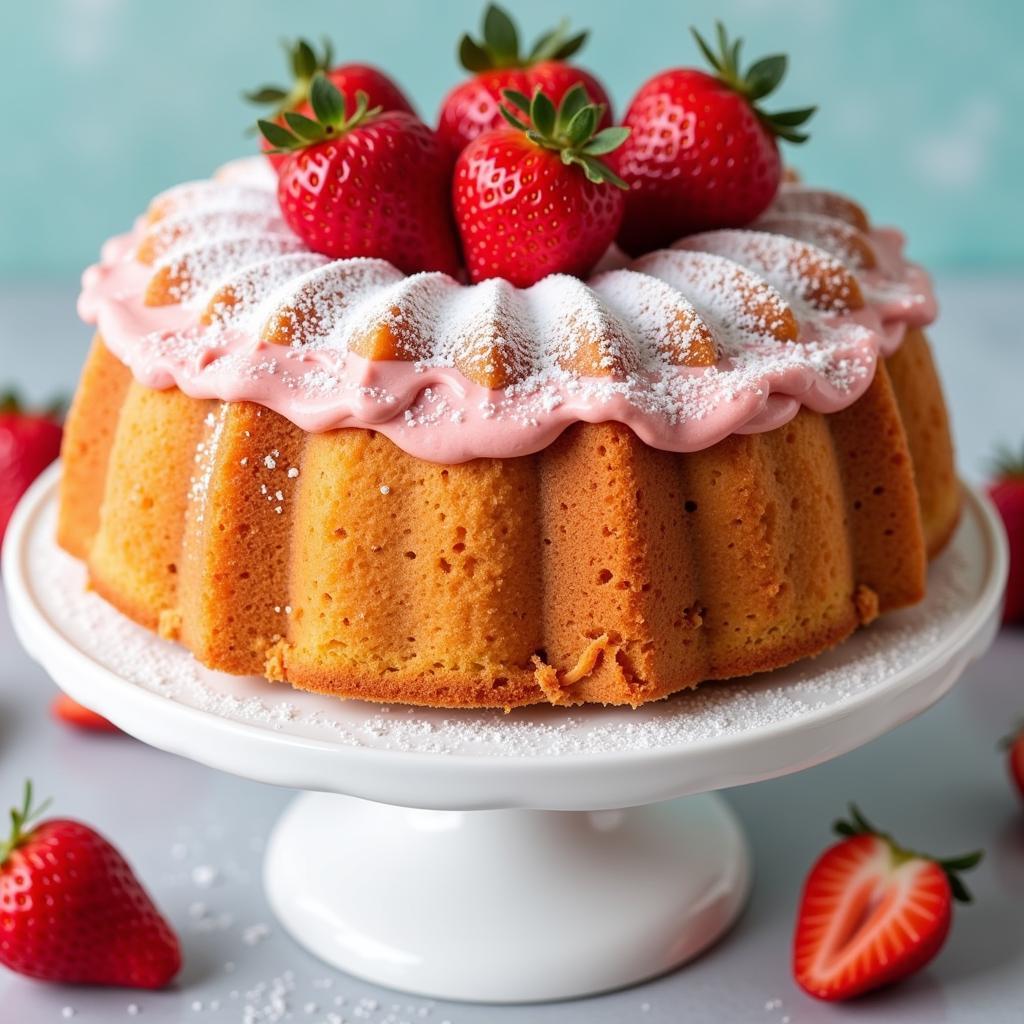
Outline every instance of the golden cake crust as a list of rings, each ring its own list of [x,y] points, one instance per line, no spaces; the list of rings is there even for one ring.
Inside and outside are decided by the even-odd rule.
[[[311,435],[260,405],[192,399],[173,388],[158,392],[137,384],[97,337],[67,423],[59,537],[62,547],[86,561],[94,589],[133,620],[175,636],[211,668],[249,674],[336,696],[447,707],[512,707],[540,702],[638,704],[699,684],[769,670],[827,650],[875,615],[912,603],[924,594],[926,563],[955,529],[960,502],[941,393],[923,333],[911,331],[898,355],[883,362],[866,394],[842,413],[823,415],[804,409],[784,427],[758,434],[734,435],[700,452],[678,454],[649,447],[619,423],[575,424],[538,454],[445,466],[416,459],[376,432],[349,428]]]

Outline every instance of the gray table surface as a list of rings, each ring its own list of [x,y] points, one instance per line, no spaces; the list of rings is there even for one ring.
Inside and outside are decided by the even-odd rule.
[[[46,712],[55,687],[17,645],[6,614],[0,611],[0,804],[15,798],[26,775],[56,798],[55,812],[87,820],[117,841],[183,938],[186,966],[173,987],[159,994],[40,985],[0,969],[0,1023],[9,1024],[72,1020],[110,1022],[132,1017],[155,1022],[271,1024],[276,1021],[480,1024],[484,1022],[603,1022],[800,1024],[861,1021],[1016,1024],[1024,1019],[1024,813],[1008,782],[996,742],[1024,710],[1024,629],[1006,632],[945,700],[915,721],[844,757],[800,774],[731,791],[727,796],[748,829],[757,870],[750,906],[729,937],[694,963],[651,983],[601,997],[543,1006],[488,1007],[423,1000],[371,986],[324,966],[300,949],[277,927],[263,897],[259,880],[263,842],[291,793],[221,774],[126,738],[79,734],[51,721]],[[825,1006],[802,995],[791,979],[788,960],[793,918],[802,877],[829,839],[828,824],[850,798],[913,845],[947,854],[983,846],[989,856],[970,880],[977,903],[958,910],[950,941],[930,968],[899,987],[847,1006]],[[968,479],[979,480],[994,440],[1024,437],[1024,356],[1018,310],[1024,279],[939,279],[943,316],[933,333],[953,412],[963,471]],[[0,284],[0,384],[14,381],[34,398],[72,389],[88,334],[75,318],[71,285]]]

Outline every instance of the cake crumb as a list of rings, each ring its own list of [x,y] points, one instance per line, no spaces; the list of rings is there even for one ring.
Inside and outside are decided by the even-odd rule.
[[[856,588],[854,594],[854,605],[861,625],[867,625],[876,619],[879,614],[879,601],[878,594],[867,585],[859,584]]]

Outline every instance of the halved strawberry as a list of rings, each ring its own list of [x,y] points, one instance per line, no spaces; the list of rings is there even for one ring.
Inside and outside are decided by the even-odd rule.
[[[292,44],[285,43],[285,52],[294,81],[288,88],[267,85],[243,95],[253,104],[273,106],[268,119],[283,125],[285,112],[296,112],[311,117],[310,92],[312,81],[321,71],[342,95],[351,110],[355,108],[357,93],[365,92],[370,106],[386,111],[394,110],[415,114],[413,107],[397,84],[386,74],[373,66],[355,63],[333,66],[333,49],[329,41],[324,39],[320,53],[307,41],[300,38]],[[271,162],[276,168],[283,158],[280,154],[267,153]],[[271,144],[264,139],[262,145],[265,151],[272,149]]]
[[[851,804],[851,821],[837,821],[835,831],[845,839],[826,850],[807,877],[800,903],[794,940],[793,969],[796,981],[808,994],[824,1000],[848,999],[902,979],[927,964],[943,945],[951,924],[953,899],[970,903],[971,897],[958,875],[981,861],[982,851],[941,861],[899,846],[891,836],[878,830]]]

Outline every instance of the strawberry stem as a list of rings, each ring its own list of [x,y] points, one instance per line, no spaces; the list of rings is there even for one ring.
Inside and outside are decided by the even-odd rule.
[[[11,825],[11,832],[7,840],[0,844],[0,868],[5,863],[10,854],[27,839],[31,830],[27,827],[37,820],[51,804],[50,798],[37,806],[33,806],[33,786],[30,778],[25,784],[21,807],[12,807],[10,811]]]
[[[1024,443],[1017,452],[1013,451],[1009,445],[1001,444],[996,447],[991,466],[992,475],[997,481],[1003,479],[1015,479],[1024,478]]]
[[[67,410],[67,401],[65,397],[55,397],[42,409],[27,409],[16,389],[0,392],[0,415],[10,415],[41,416],[58,422],[62,420]]]
[[[381,106],[370,108],[368,94],[360,89],[356,94],[356,108],[349,116],[344,95],[321,71],[314,75],[309,91],[310,102],[315,118],[290,111],[283,113],[287,128],[275,122],[261,119],[257,123],[259,130],[272,145],[271,153],[289,153],[341,136],[368,121],[381,112]]]
[[[591,103],[583,85],[578,83],[565,93],[557,109],[549,97],[538,87],[531,98],[516,90],[503,90],[503,96],[511,109],[500,106],[500,113],[512,127],[523,132],[530,141],[543,148],[558,152],[564,164],[581,166],[588,180],[596,184],[608,183],[627,190],[628,184],[599,158],[611,152],[623,143],[630,133],[630,129],[618,126],[596,131],[606,109],[605,105]]]
[[[22,412],[22,404],[17,391],[13,390],[7,390],[0,394],[0,414],[16,414]]]
[[[1021,718],[1014,727],[1013,731],[999,740],[997,744],[997,749],[1007,751],[1011,749],[1021,737],[1024,733],[1024,718]]]
[[[717,53],[696,29],[691,27],[691,32],[699,48],[721,82],[745,98],[765,128],[775,136],[796,144],[806,141],[809,137],[806,133],[795,130],[807,122],[817,109],[813,106],[771,113],[765,112],[756,104],[776,89],[784,78],[788,65],[788,57],[782,53],[759,59],[749,66],[745,72],[740,69],[740,55],[743,39],[731,41],[723,24],[716,21]]]
[[[458,51],[460,63],[466,70],[475,73],[496,69],[524,69],[543,61],[566,60],[583,46],[588,36],[586,31],[570,36],[568,19],[563,19],[556,28],[539,37],[526,55],[521,54],[519,34],[512,17],[499,5],[492,3],[485,10],[482,25],[482,38],[478,40],[465,33],[460,40]]]
[[[849,806],[850,821],[839,819],[834,823],[833,830],[842,837],[849,838],[864,835],[874,836],[884,841],[889,847],[896,867],[912,859],[919,859],[933,862],[943,870],[947,877],[952,894],[957,901],[965,903],[972,903],[973,897],[958,875],[977,866],[984,856],[984,851],[980,850],[949,858],[941,859],[902,846],[895,841],[891,834],[882,831],[870,823],[856,805],[852,803]]]
[[[286,41],[282,43],[293,78],[292,84],[288,87],[266,85],[242,95],[248,102],[259,105],[271,104],[273,108],[267,117],[275,119],[307,102],[312,81],[317,73],[330,70],[333,59],[333,47],[326,37],[322,42],[322,51],[318,54],[312,44],[301,38],[292,43]]]

